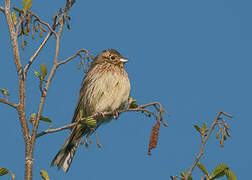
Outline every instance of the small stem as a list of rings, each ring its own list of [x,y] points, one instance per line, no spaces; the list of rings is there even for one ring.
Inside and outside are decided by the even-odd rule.
[[[4,99],[0,98],[0,102],[8,105],[16,109],[17,109],[17,107],[18,105],[8,101],[8,99]]]
[[[36,51],[30,58],[24,69],[24,73],[26,74],[29,68],[39,53],[44,46],[47,42],[49,39],[51,35],[51,32],[49,32],[45,38]]]
[[[57,66],[59,66],[68,62],[79,55],[80,55],[81,52],[86,52],[84,53],[88,54],[88,50],[84,49],[81,49],[77,51],[74,55],[69,57],[66,59],[59,62],[58,62]]]
[[[0,11],[2,11],[5,15],[5,8],[1,6],[0,7]]]
[[[226,115],[226,113],[220,112],[219,112],[216,117],[213,123],[212,124],[210,129],[205,137],[203,138],[201,146],[200,151],[193,164],[189,171],[186,175],[185,180],[189,179],[187,178],[190,177],[194,169],[198,163],[200,159],[204,152],[204,148],[207,141],[215,126],[218,122],[218,119],[219,121],[221,115],[223,114]]]

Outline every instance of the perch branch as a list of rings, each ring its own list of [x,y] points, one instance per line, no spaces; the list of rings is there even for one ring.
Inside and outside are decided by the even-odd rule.
[[[152,103],[141,105],[136,108],[128,108],[116,111],[118,112],[118,115],[124,112],[140,112],[145,113],[143,112],[149,113],[153,113],[151,114],[155,115],[155,113],[147,109],[147,107],[158,105],[160,105],[160,103],[158,102],[154,102]],[[58,132],[66,129],[70,129],[79,123],[81,122],[79,121],[74,123],[73,123],[57,128],[54,129],[50,128],[41,132],[37,134],[37,138],[46,134]],[[91,116],[90,117],[94,118],[102,115],[103,116],[109,116],[114,115],[114,111],[110,112],[95,113]]]
[[[232,118],[232,116],[224,112],[219,112],[216,117],[216,118],[212,124],[209,131],[208,131],[207,135],[203,138],[199,154],[197,156],[192,166],[189,171],[186,175],[185,180],[189,179],[187,178],[190,177],[194,169],[198,163],[200,159],[204,152],[205,145],[208,139],[214,128],[220,119],[220,116],[223,115],[227,116],[228,117]]]
[[[8,105],[16,109],[17,109],[17,104],[15,104],[11,102],[10,102],[6,99],[4,99],[0,98],[0,102]]]

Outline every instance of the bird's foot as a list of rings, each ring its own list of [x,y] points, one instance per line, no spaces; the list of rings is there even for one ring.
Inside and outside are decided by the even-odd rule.
[[[119,115],[119,114],[118,110],[114,110],[113,113],[113,115],[112,115],[114,119],[118,119]]]
[[[106,117],[105,113],[103,112],[99,112],[98,114],[104,118]]]

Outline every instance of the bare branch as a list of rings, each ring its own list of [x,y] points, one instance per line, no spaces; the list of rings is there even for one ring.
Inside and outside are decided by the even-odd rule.
[[[36,118],[34,124],[32,133],[31,138],[31,152],[29,153],[33,154],[34,150],[35,141],[39,124],[39,119],[41,115],[42,110],[44,105],[45,99],[47,95],[48,90],[53,77],[56,71],[57,67],[59,51],[60,43],[60,39],[63,29],[64,24],[63,21],[64,15],[60,17],[62,18],[60,20],[59,18],[60,26],[58,33],[56,35],[56,43],[55,52],[54,63],[48,78],[46,84],[46,85],[41,96],[40,102],[37,114],[36,113]]]
[[[74,55],[69,57],[66,59],[59,62],[58,61],[57,67],[68,62],[77,56],[80,55],[81,52],[85,52],[87,55],[89,53],[87,49],[81,49],[77,51]]]
[[[1,6],[0,7],[0,11],[2,11],[5,15],[5,8]]]
[[[152,103],[141,105],[136,108],[128,108],[120,110],[117,111],[118,115],[124,112],[145,112],[149,113],[150,112],[154,114],[156,113],[149,111],[151,110],[145,109],[148,107],[152,106],[156,104],[161,104],[158,102],[154,102]],[[37,134],[37,138],[46,134],[58,132],[66,129],[70,129],[79,123],[81,123],[81,121],[79,121],[74,123],[73,123],[57,128],[54,129],[50,128],[41,132]],[[91,116],[89,117],[93,118],[101,116],[109,116],[114,115],[115,112],[113,111],[111,112],[103,112],[95,113]]]
[[[22,66],[20,58],[20,56],[18,48],[17,34],[16,34],[14,26],[11,15],[10,6],[10,0],[5,0],[6,7],[5,10],[6,19],[8,24],[11,40],[12,46],[14,57],[14,59],[16,66],[17,71],[21,71],[20,70]]]
[[[8,105],[16,109],[17,109],[17,107],[18,105],[8,101],[9,100],[0,98],[0,102]]]
[[[17,107],[20,120],[26,144],[29,141],[30,135],[27,120],[26,122],[25,105],[25,75],[24,75],[19,53],[17,37],[11,15],[10,6],[10,0],[5,0],[6,8],[5,6],[5,11],[6,19],[8,24],[11,40],[12,47],[14,56],[14,60],[18,74],[19,78],[19,103]]]
[[[37,19],[40,23],[46,25],[44,26],[48,26],[47,27],[50,31],[52,33],[56,36],[57,34],[49,24],[41,20],[36,14],[31,11],[28,12]]]
[[[31,57],[26,65],[24,69],[24,73],[26,74],[29,68],[37,56],[38,54],[47,42],[51,35],[51,32],[49,32],[45,38],[36,51]]]
[[[67,129],[69,129],[73,127],[77,124],[79,123],[77,121],[76,123],[72,123],[58,128],[52,129],[50,128],[41,132],[36,135],[36,139],[37,138],[46,134],[57,132]]]
[[[10,0],[5,0],[5,14],[9,29],[12,47],[14,58],[14,60],[19,78],[19,103],[17,107],[20,122],[25,142],[25,158],[26,156],[25,165],[25,179],[30,180],[32,179],[32,171],[33,163],[32,154],[30,153],[31,147],[30,138],[30,134],[27,119],[26,121],[26,117],[25,104],[26,106],[25,97],[25,88],[26,90],[25,76],[21,62],[18,45],[18,41],[17,39],[18,35],[15,30],[15,26],[12,17],[10,9]]]
[[[216,117],[210,128],[210,129],[205,137],[203,138],[201,146],[200,151],[193,164],[189,171],[186,175],[185,180],[189,179],[187,178],[191,176],[192,172],[198,163],[200,159],[204,152],[205,145],[208,139],[216,125],[220,119],[220,116],[223,115],[227,116],[228,117],[232,117],[232,116],[224,112],[219,112]]]

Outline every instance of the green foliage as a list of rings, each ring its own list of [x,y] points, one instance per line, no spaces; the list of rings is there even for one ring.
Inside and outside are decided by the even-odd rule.
[[[41,115],[40,118],[40,120],[45,122],[52,123],[52,120]]]
[[[223,177],[225,175],[225,171],[229,169],[229,167],[228,166],[224,164],[219,164],[221,165],[216,166],[212,173],[211,177],[209,178],[212,180],[216,179],[217,178]]]
[[[213,171],[211,176],[210,177],[205,166],[200,163],[198,163],[197,166],[204,174],[209,180],[214,180],[218,178],[222,177],[226,175],[227,179],[230,180],[237,180],[237,178],[233,172],[229,170],[229,167],[225,164],[221,164],[215,167],[215,169]]]
[[[47,74],[47,68],[46,64],[41,64],[40,71],[41,75],[41,79],[44,80],[44,79]]]
[[[9,174],[11,175],[12,180],[15,180],[16,175],[14,174],[10,171],[9,170]]]
[[[50,180],[48,173],[44,170],[40,170],[40,174],[43,180]]]
[[[86,124],[90,127],[92,128],[97,126],[97,120],[95,120],[95,119],[91,117],[88,117],[83,120],[85,120],[85,124]]]
[[[42,76],[36,71],[34,71],[34,73],[36,76],[40,78]]]
[[[231,171],[230,170],[226,170],[225,173],[226,176],[228,180],[237,180],[237,178],[235,174]]]
[[[0,90],[4,96],[10,95],[8,93],[8,90],[6,89],[0,89]]]
[[[40,69],[40,73],[36,71],[34,71],[34,74],[42,81],[44,81],[47,74],[47,68],[46,64],[41,64]]]
[[[32,6],[32,0],[23,0],[23,7],[24,11],[28,11]]]
[[[12,12],[12,19],[14,24],[18,23],[17,22],[17,16],[15,12]]]
[[[50,123],[52,123],[52,120],[48,118],[41,115],[39,120]],[[34,124],[36,117],[36,113],[32,113],[29,118],[31,123]]]
[[[136,100],[134,99],[133,99],[130,95],[128,99],[129,103],[129,108],[132,109],[139,107],[138,106],[138,104],[136,104]]]
[[[201,129],[198,125],[194,125],[194,127],[201,135]]]
[[[198,162],[197,166],[208,178],[209,176],[209,175],[206,168],[203,164],[199,163]]]
[[[180,173],[183,178],[187,177],[186,176],[186,172],[184,171]],[[191,176],[190,177],[189,175],[188,180],[193,180]]]
[[[24,11],[15,7],[13,7],[13,11],[14,10],[20,14],[24,13]]]
[[[6,168],[0,168],[0,176],[2,176],[8,173],[8,169]]]
[[[200,134],[203,139],[203,135],[204,136],[207,131],[208,133],[207,124],[205,121],[202,126],[203,127],[197,126],[199,125],[194,125],[194,127]]]

